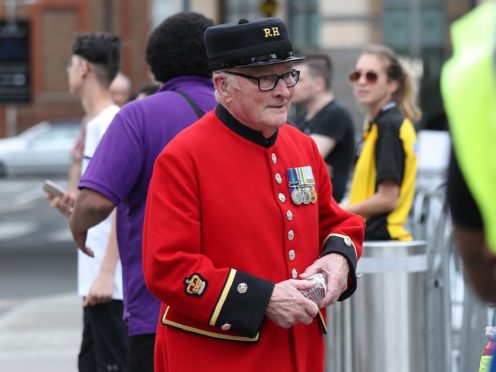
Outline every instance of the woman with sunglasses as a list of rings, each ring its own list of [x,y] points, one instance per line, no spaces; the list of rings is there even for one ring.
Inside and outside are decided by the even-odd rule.
[[[404,227],[411,207],[414,194],[417,160],[415,152],[416,134],[413,123],[421,118],[421,113],[416,104],[417,94],[417,85],[408,67],[402,63],[391,49],[381,45],[372,45],[365,48],[357,61],[355,69],[349,76],[353,86],[355,97],[368,111],[367,121],[360,153],[356,165],[350,193],[349,204],[345,209],[363,216],[367,222],[365,240],[412,240],[411,236]]]

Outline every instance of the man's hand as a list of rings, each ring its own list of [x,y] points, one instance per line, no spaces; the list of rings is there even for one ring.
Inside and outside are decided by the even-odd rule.
[[[341,295],[347,288],[349,271],[349,265],[346,259],[341,254],[332,253],[318,259],[299,276],[303,279],[305,279],[319,272],[325,272],[327,276],[327,291],[326,295],[319,306],[322,308],[335,303]]]
[[[73,238],[76,244],[81,251],[90,256],[94,256],[93,252],[85,245],[88,230],[102,221],[112,212],[115,206],[113,205],[112,201],[101,194],[90,189],[82,188],[79,193],[74,206],[74,210],[70,218],[70,227]]]
[[[73,210],[75,203],[75,197],[71,192],[66,192],[63,196],[59,197],[48,195],[48,199],[50,202],[50,206],[59,210],[59,212],[69,218]]]
[[[84,306],[91,306],[108,302],[112,300],[112,297],[114,285],[114,277],[112,274],[102,273],[100,272],[95,279],[84,302]]]
[[[75,219],[73,215],[74,207],[76,202],[76,198],[74,194],[70,192],[66,192],[63,196],[59,197],[48,195],[48,199],[52,208],[56,208],[61,213],[70,219],[70,227],[72,225]],[[89,256],[94,257],[93,251],[85,246],[86,239],[87,235],[87,230],[76,233],[72,231],[72,227],[71,227],[71,231],[73,235],[73,238],[76,244],[79,248],[83,252]]]
[[[78,230],[77,227],[78,227],[76,219],[72,214],[69,221],[69,222],[72,235],[73,235],[73,239],[76,245],[82,252],[91,257],[94,257],[94,253],[90,248],[86,247],[86,242],[88,230]]]
[[[114,208],[114,206],[110,200],[95,191],[89,189],[83,188],[79,193],[75,203],[73,212],[70,218],[70,227],[73,238],[78,248],[84,253],[92,257],[94,257],[93,251],[86,246],[86,239],[88,230],[102,221],[111,213]]]
[[[85,300],[84,306],[91,306],[111,301],[114,288],[116,267],[118,265],[119,257],[116,230],[116,213],[114,212],[111,217],[112,221],[109,238],[108,241],[98,274],[95,279]]]
[[[316,304],[302,295],[299,290],[309,289],[313,287],[314,283],[302,280],[294,280],[290,279],[276,284],[274,290],[270,299],[266,314],[268,318],[278,325],[284,328],[289,328],[299,323],[310,324],[318,312],[318,308]]]

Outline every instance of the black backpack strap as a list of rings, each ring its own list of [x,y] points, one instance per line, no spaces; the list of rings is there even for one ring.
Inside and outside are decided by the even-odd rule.
[[[178,94],[182,96],[188,103],[194,111],[198,118],[201,118],[205,113],[204,111],[200,109],[196,103],[192,100],[190,96],[180,90],[174,89],[173,91]]]

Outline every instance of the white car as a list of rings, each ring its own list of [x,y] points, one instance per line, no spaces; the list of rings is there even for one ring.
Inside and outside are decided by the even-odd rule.
[[[67,174],[68,169],[70,162],[70,151],[74,146],[80,127],[80,122],[77,120],[67,120],[52,122],[45,121],[35,125],[15,137],[0,139],[0,176],[4,177],[7,176],[25,174],[34,175],[57,174]]]

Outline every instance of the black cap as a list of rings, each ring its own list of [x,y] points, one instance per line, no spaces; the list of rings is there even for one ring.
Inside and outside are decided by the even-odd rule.
[[[275,18],[267,18],[260,20],[250,22],[245,19],[240,20],[238,24],[225,24],[209,27],[205,32],[204,36],[208,59],[211,69],[216,70],[234,67],[252,67],[282,63],[304,59],[294,55],[292,46],[285,23],[281,19]]]

